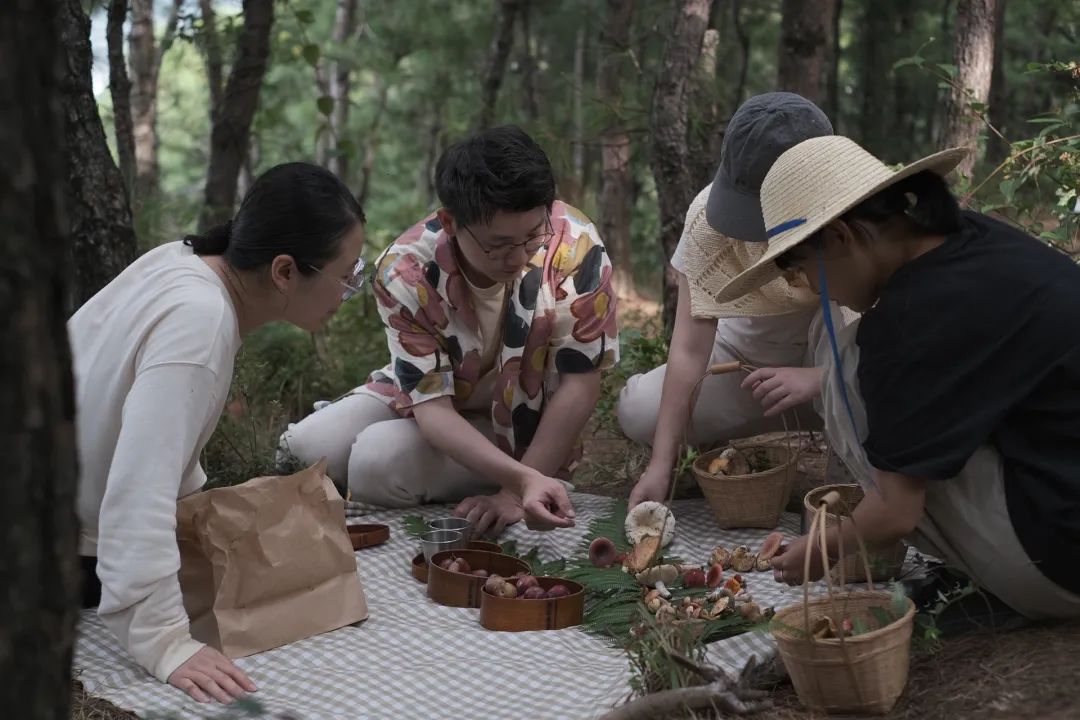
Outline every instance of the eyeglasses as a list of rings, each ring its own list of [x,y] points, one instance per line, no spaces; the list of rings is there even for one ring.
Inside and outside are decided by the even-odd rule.
[[[364,283],[364,273],[366,266],[365,262],[362,258],[357,261],[347,281],[336,278],[333,279],[345,288],[345,290],[342,295],[342,302],[348,301],[360,291]],[[309,268],[322,275],[329,275],[319,268],[309,264]]]
[[[508,257],[514,250],[521,248],[531,257],[550,242],[555,233],[552,227],[549,214],[545,213],[545,231],[527,238],[524,242],[501,245],[494,248],[486,247],[466,225],[460,225],[473,239],[480,248],[489,258],[496,259]]]

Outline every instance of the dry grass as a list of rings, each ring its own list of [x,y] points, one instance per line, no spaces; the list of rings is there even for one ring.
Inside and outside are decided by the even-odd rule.
[[[81,682],[77,680],[72,680],[72,709],[71,716],[72,720],[129,720],[137,718],[135,714],[123,710],[108,701],[92,697],[86,693]]]

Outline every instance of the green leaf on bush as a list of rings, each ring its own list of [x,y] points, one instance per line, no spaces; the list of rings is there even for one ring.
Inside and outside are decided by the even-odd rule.
[[[317,105],[319,112],[328,117],[333,112],[334,104],[333,98],[329,96],[322,96],[317,99]]]
[[[303,45],[302,54],[307,63],[313,67],[317,66],[321,56],[321,51],[318,45],[314,44],[308,44],[304,46]]]

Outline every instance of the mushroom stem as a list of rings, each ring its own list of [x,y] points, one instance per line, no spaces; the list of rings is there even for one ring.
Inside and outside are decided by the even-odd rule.
[[[660,596],[668,600],[671,596],[671,592],[667,588],[663,581],[657,580],[654,585],[654,589],[659,592]]]

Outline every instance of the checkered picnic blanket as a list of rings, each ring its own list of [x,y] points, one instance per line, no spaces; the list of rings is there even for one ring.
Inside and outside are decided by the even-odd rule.
[[[629,696],[630,670],[624,652],[576,627],[558,631],[515,633],[488,632],[478,624],[479,610],[438,606],[426,597],[426,587],[410,576],[410,561],[419,548],[401,524],[403,516],[420,514],[429,519],[449,514],[446,506],[427,506],[417,509],[365,513],[364,521],[390,524],[390,542],[357,552],[357,563],[371,614],[365,622],[236,661],[260,689],[253,697],[264,709],[266,717],[310,720],[327,718],[472,719],[506,712],[516,717],[576,720],[599,717]],[[81,616],[74,667],[87,692],[145,717],[222,718],[226,710],[196,703],[183,692],[157,681],[132,661],[91,610]],[[756,549],[768,530],[719,530],[704,500],[675,501],[676,535],[669,552],[689,562],[704,562],[714,547],[744,544]],[[612,499],[572,492],[578,522],[574,528],[545,533],[530,531],[522,523],[509,527],[501,539],[514,539],[522,552],[536,545],[543,561],[578,555],[591,518],[609,514]],[[753,655],[763,662],[775,655],[775,643],[764,631],[755,631],[710,644],[707,659],[731,673],[737,673]],[[801,601],[801,589],[778,585],[768,573],[747,573],[748,590],[762,607],[781,607]],[[798,517],[787,513],[779,525],[790,537],[798,534]]]

